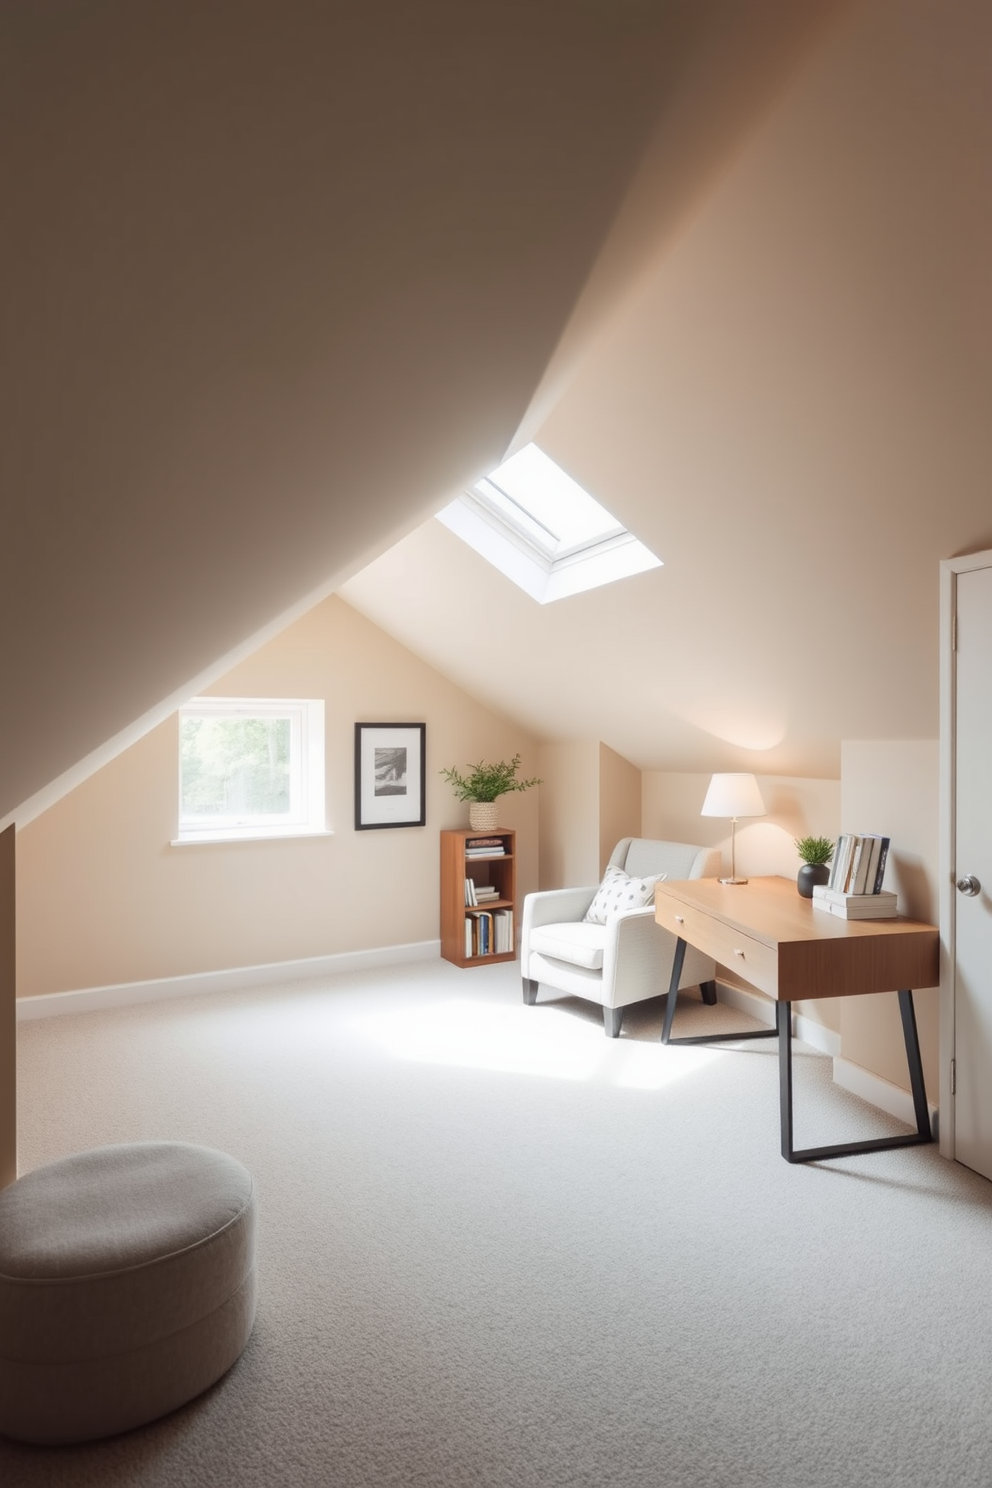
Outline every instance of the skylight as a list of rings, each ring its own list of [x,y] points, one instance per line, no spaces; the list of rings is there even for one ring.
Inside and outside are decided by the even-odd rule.
[[[537,601],[545,603],[659,566],[661,561],[534,443],[526,446],[437,515],[439,520]]]

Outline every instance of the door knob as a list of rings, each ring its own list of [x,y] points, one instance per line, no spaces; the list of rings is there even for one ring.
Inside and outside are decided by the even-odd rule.
[[[973,875],[967,875],[957,880],[956,887],[961,894],[968,897],[975,897],[981,892],[981,886],[980,881]]]

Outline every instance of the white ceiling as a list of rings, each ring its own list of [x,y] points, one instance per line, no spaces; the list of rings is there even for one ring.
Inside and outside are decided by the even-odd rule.
[[[849,9],[674,234],[661,232],[651,268],[544,397],[537,441],[665,562],[662,569],[541,608],[434,521],[428,521],[343,586],[342,596],[474,694],[546,738],[599,738],[643,768],[686,770],[745,768],[780,774],[837,775],[840,740],[937,736],[937,599],[939,558],[992,546],[992,301],[992,209],[987,174],[992,151],[992,9],[976,0],[923,3],[879,0]]]

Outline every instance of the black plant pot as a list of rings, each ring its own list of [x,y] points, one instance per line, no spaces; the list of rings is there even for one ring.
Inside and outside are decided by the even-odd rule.
[[[830,875],[830,868],[828,864],[804,864],[800,869],[797,876],[797,887],[800,895],[808,899],[813,898],[813,889],[815,885],[823,885],[828,882]]]

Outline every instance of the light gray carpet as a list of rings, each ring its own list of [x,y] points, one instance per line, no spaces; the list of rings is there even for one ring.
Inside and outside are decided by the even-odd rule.
[[[176,1137],[221,1147],[245,1162],[257,1177],[262,1215],[259,1320],[244,1358],[218,1387],[166,1420],[108,1443],[46,1451],[0,1442],[0,1482],[11,1487],[137,1485],[548,1488],[766,1488],[906,1488],[909,1484],[983,1488],[992,1480],[992,1185],[924,1148],[792,1168],[778,1157],[776,1043],[760,1041],[733,1053],[660,1048],[660,1003],[637,1008],[618,1043],[604,1039],[599,1010],[573,1001],[525,1009],[513,965],[460,971],[442,962],[271,991],[246,991],[20,1026],[22,1171],[74,1150],[120,1140]],[[885,1120],[831,1084],[826,1059],[797,1058],[797,1141],[804,1145],[885,1131]],[[695,1005],[680,1014],[687,1020],[742,1019],[742,1014]]]

